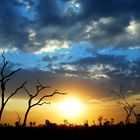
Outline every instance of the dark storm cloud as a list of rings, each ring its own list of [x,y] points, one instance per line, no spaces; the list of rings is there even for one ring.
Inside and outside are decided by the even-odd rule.
[[[120,84],[125,81],[126,81],[127,90],[132,90],[136,93],[140,91],[139,85],[140,81],[140,69],[139,65],[140,61],[139,59],[132,61],[128,60],[127,57],[123,56],[108,55],[104,55],[98,54],[98,55],[94,57],[90,57],[79,59],[79,60],[67,63],[64,63],[66,62],[60,64],[60,69],[53,69],[54,72],[58,74],[63,74],[67,77],[73,77],[81,79],[87,79],[95,84],[92,84],[101,87],[99,88],[104,88],[108,89],[108,94],[109,92],[109,90],[114,89],[112,88],[119,89]]]
[[[114,0],[108,0],[105,2],[104,2],[101,0],[85,0],[87,1],[82,0],[83,8],[83,10],[86,16],[93,16],[98,18],[99,17],[109,17],[107,16],[114,17],[119,16],[123,14],[128,14],[138,16],[137,13],[138,12],[139,12],[140,5],[140,1],[138,0],[116,0],[118,1]]]
[[[119,0],[120,1],[111,0],[104,2],[100,0],[86,0],[88,1],[81,0],[83,1],[78,1],[81,5],[81,10],[79,14],[78,15],[70,16],[66,14],[68,16],[64,16],[64,11],[60,9],[59,8],[59,5],[54,5],[56,4],[54,1],[50,3],[47,2],[49,1],[42,1],[39,5],[39,12],[42,24],[47,27],[51,24],[51,30],[50,32],[48,27],[46,32],[45,35],[47,35],[49,39],[54,38],[60,40],[64,39],[69,40],[73,42],[77,42],[84,41],[90,42],[98,46],[115,45],[118,47],[126,47],[139,45],[140,43],[138,39],[138,36],[132,39],[130,39],[127,35],[126,29],[129,25],[132,19],[138,20],[139,22],[139,17],[137,13],[139,13],[139,1]],[[52,10],[48,10],[50,11],[45,13],[46,9],[45,5],[49,5],[49,9],[56,9],[52,11],[54,12],[49,12]],[[89,26],[90,30],[88,32],[86,31]],[[108,20],[107,22],[101,20]],[[59,12],[57,11],[59,9]],[[95,22],[96,25],[94,25]]]
[[[69,20],[68,21],[66,20],[67,18],[68,17],[64,16],[63,9],[60,8],[62,7],[58,7],[60,6],[56,4],[58,4],[57,1],[45,0],[41,0],[39,3],[38,8],[37,8],[40,18],[40,22],[42,26],[52,25],[55,26],[55,25],[62,26],[66,26],[66,25],[71,23],[71,19],[72,20],[74,19],[72,18]]]
[[[108,55],[104,55],[98,54],[94,57],[90,57],[84,58],[74,62],[72,63],[80,66],[88,65],[86,66],[91,65],[103,64],[107,65],[108,64],[118,68],[121,68],[122,70],[124,69],[128,69],[129,65],[129,61],[127,60],[126,56],[120,56]]]
[[[76,22],[80,20],[87,20],[87,21],[91,18],[95,19],[96,20],[100,18],[101,17],[119,17],[123,15],[127,15],[129,19],[132,16],[137,18],[139,17],[137,13],[138,12],[140,11],[140,2],[137,0],[117,0],[119,1],[113,0],[109,0],[105,2],[104,2],[101,0],[75,0],[75,3],[80,3],[81,5],[81,13],[72,17],[68,16],[65,12],[65,15],[62,11],[64,10],[59,8],[61,8],[57,1],[64,2],[64,4],[69,4],[66,2],[74,1],[72,0],[58,0],[54,1],[46,0],[42,0],[39,2],[38,9],[39,13],[43,23],[46,25],[47,24],[53,24],[65,26],[68,24],[69,25],[73,24],[74,20]]]
[[[21,48],[19,49],[23,49],[25,44],[28,42],[27,33],[28,32],[25,32],[26,27],[28,23],[27,19],[23,17],[21,17],[19,13],[16,11],[15,6],[18,4],[14,2],[9,0],[4,0],[0,2],[0,11],[1,9],[0,16],[0,43],[2,44],[1,47],[8,47],[6,46]]]
[[[15,47],[28,52],[33,52],[38,50],[45,46],[45,41],[53,39],[62,40],[68,40],[72,42],[76,42],[85,41],[90,42],[98,46],[116,45],[118,47],[123,47],[136,46],[140,44],[139,39],[139,30],[137,30],[137,33],[134,38],[132,36],[128,36],[129,33],[126,32],[126,28],[130,25],[131,20],[136,20],[138,24],[136,25],[139,27],[140,0],[109,0],[105,2],[100,0],[75,0],[74,4],[70,6],[66,9],[65,5],[69,5],[71,1],[63,0],[57,0],[53,1],[49,0],[32,0],[20,2],[17,0],[1,0],[0,5],[0,41],[1,47]],[[80,4],[80,8],[79,12],[76,12],[76,4]],[[36,34],[32,35],[33,31]],[[28,5],[30,7],[28,10]]]

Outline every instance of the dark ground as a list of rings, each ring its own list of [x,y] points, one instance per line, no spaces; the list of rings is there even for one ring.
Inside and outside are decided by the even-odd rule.
[[[0,130],[0,140],[10,139],[14,140],[16,139],[20,140],[21,139],[26,140],[24,139],[29,139],[34,140],[32,139],[45,140],[107,140],[115,140],[115,139],[119,140],[123,139],[124,140],[130,139],[133,140],[137,139],[138,140],[140,139],[140,125],[129,125],[119,126],[113,125],[115,126],[104,126],[82,127],[79,126],[75,127],[52,127],[28,127],[24,128],[20,127],[1,127]]]

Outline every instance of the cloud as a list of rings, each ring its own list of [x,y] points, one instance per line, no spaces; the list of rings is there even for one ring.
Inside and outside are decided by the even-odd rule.
[[[70,43],[67,41],[52,40],[51,40],[46,40],[44,46],[44,47],[34,53],[37,54],[48,52],[52,52],[59,49],[64,48],[69,48]]]
[[[13,77],[11,82],[9,82],[7,89],[7,91],[13,91],[15,87],[16,87],[21,83],[24,81],[28,80],[28,84],[27,86],[31,91],[33,90],[37,80],[39,79],[42,83],[46,85],[50,85],[52,87],[50,92],[56,89],[62,90],[66,92],[67,91],[69,91],[69,89],[73,89],[78,88],[83,89],[83,90],[87,96],[90,95],[88,96],[95,97],[94,93],[97,92],[99,97],[107,97],[111,95],[109,94],[112,89],[117,90],[119,90],[121,82],[127,81],[126,83],[126,96],[129,95],[129,96],[137,94],[140,92],[139,84],[140,82],[140,67],[139,69],[140,60],[129,61],[129,64],[126,57],[114,56],[104,55],[102,56],[101,54],[94,57],[90,58],[92,63],[86,63],[89,61],[83,61],[83,59],[76,61],[64,63],[58,63],[57,66],[52,62],[57,60],[57,58],[58,57],[49,55],[50,56],[45,56],[42,61],[51,63],[45,68],[47,69],[43,70],[38,68],[27,69],[23,69],[19,72]],[[6,72],[8,72],[16,68],[18,68],[21,66],[19,64],[11,63],[12,64],[8,67]],[[106,61],[111,58],[113,58],[113,61]],[[124,66],[125,67],[121,68],[123,64]],[[117,63],[114,63],[116,59]],[[132,93],[127,91],[133,91]]]
[[[8,48],[17,48],[23,51],[28,52],[42,52],[46,51],[46,42],[53,40],[70,42],[74,43],[83,41],[92,43],[95,47],[106,47],[109,45],[113,45],[119,48],[127,48],[131,47],[140,46],[139,35],[140,18],[139,17],[140,2],[136,0],[120,0],[116,1],[112,0],[109,0],[105,3],[100,0],[86,0],[88,1],[80,0],[61,0],[53,1],[43,0],[39,1],[39,0],[22,1],[16,0],[12,1],[8,0],[2,0],[0,4],[1,13],[0,14],[0,46]]]
[[[139,24],[139,19],[137,13],[139,11],[137,5],[140,3],[137,1],[126,1],[128,0],[123,1],[119,0],[119,1],[110,0],[106,3],[102,2],[103,1],[90,0],[86,1],[82,0],[83,1],[73,0],[67,1],[59,0],[59,3],[53,2],[52,2],[48,4],[48,1],[41,1],[38,6],[40,10],[39,11],[40,16],[42,25],[48,30],[44,31],[46,35],[47,33],[48,37],[57,39],[62,40],[64,39],[69,40],[72,42],[82,42],[80,41],[90,42],[98,47],[103,46],[105,47],[109,45],[114,45],[121,48],[128,48],[130,44],[133,46],[139,45],[138,37],[139,37],[137,33],[137,37],[133,37],[130,35],[128,35],[127,29],[135,19],[137,22],[137,27]],[[81,7],[79,14],[74,14],[76,15],[70,16],[68,13],[66,17],[67,10],[66,12],[64,9],[64,11],[60,9],[62,5],[66,5],[66,8],[71,3],[76,4],[80,4],[80,9]],[[47,5],[50,5],[49,9],[56,9],[52,12],[49,11],[47,14],[45,11]]]
[[[139,91],[139,80],[140,74],[139,63],[139,59],[133,61],[128,59],[127,58],[126,56],[112,55],[105,55],[97,54],[96,56],[92,57],[79,58],[79,60],[77,60],[70,62],[61,62],[54,66],[53,63],[50,66],[50,72],[51,72],[57,75],[61,75],[63,77],[72,78],[81,79],[89,81],[98,87],[98,86],[110,90],[114,88],[119,88],[120,84],[125,81],[127,81],[127,86],[128,90],[133,90],[136,92],[135,93]]]
[[[108,65],[111,65],[113,67],[117,67],[123,70],[127,69],[129,64],[129,62],[126,57],[127,56],[123,56],[107,55],[98,54],[94,57],[89,57],[83,58],[74,62],[73,63],[73,64],[78,65],[86,66],[87,65],[98,65],[102,64],[106,66],[104,67],[108,67]]]
[[[5,53],[8,52],[13,52],[17,50],[17,48],[7,49],[9,48],[0,48],[0,53],[1,55],[4,51]]]
[[[30,21],[19,13],[16,9],[17,6],[21,6],[16,3],[16,1],[5,0],[7,1],[2,1],[0,4],[1,9],[0,18],[0,39],[1,47],[8,48],[18,48],[22,50],[24,50],[24,46],[25,48],[27,43],[28,44],[30,43],[28,38],[28,34],[27,27],[29,26],[30,22]]]
[[[137,13],[139,10],[139,4],[140,2],[136,0],[120,0],[116,1],[112,0],[109,0],[105,3],[101,1],[103,0],[88,0],[86,1],[82,0],[83,10],[85,14],[83,15],[87,16],[104,17],[112,16],[110,17],[115,16],[120,16],[120,14],[129,14],[127,13],[135,15],[135,17],[138,16]]]

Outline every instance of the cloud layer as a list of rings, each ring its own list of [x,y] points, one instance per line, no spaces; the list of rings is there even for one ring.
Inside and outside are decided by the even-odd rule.
[[[58,0],[54,1],[44,0],[28,0],[30,1],[22,0],[2,0],[0,4],[1,13],[0,14],[0,41],[1,47],[16,48],[26,52],[34,52],[38,51],[43,48],[47,45],[46,41],[56,40],[61,41],[67,41],[72,43],[79,42],[89,42],[93,44],[93,46],[100,47],[106,47],[109,45],[113,45],[119,48],[131,48],[135,47],[139,48],[140,43],[139,40],[140,29],[139,31],[140,23],[139,13],[140,6],[139,8],[140,2],[137,0],[117,0],[119,1],[111,0],[106,1],[108,2],[103,2],[100,0]]]

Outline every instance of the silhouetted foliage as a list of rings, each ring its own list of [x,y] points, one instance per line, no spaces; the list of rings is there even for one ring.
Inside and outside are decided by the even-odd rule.
[[[7,83],[11,80],[12,76],[16,74],[17,72],[21,70],[20,68],[12,71],[11,72],[6,74],[6,68],[8,67],[9,61],[7,61],[4,55],[4,51],[2,54],[2,56],[3,60],[0,72],[0,79],[1,95],[1,101],[0,116],[0,120],[1,122],[2,115],[5,107],[10,98],[14,96],[16,94],[17,94],[18,91],[22,89],[27,82],[28,81],[26,81],[20,85],[20,86],[15,89],[15,91],[11,92],[11,94],[6,98],[5,92],[6,90]]]
[[[33,121],[29,122],[30,127],[34,127],[36,124],[36,122],[31,122]]]
[[[50,126],[51,122],[47,119],[45,121],[45,126]]]
[[[17,139],[21,138],[16,135],[22,136],[23,139],[26,139],[28,137],[30,139],[43,139],[62,140],[87,140],[94,139],[101,140],[108,139],[106,140],[119,139],[138,139],[140,127],[140,125],[134,124],[124,125],[123,121],[115,125],[109,125],[109,121],[105,119],[104,121],[103,119],[102,125],[91,126],[82,124],[84,125],[74,125],[70,126],[70,125],[67,126],[63,124],[58,125],[49,121],[50,120],[45,120],[45,125],[41,125],[41,124],[35,127],[34,127],[33,123],[35,122],[30,122],[30,127],[16,127],[10,126],[10,125],[5,123],[4,125],[0,127],[1,137],[4,136],[9,136],[9,139],[13,139],[17,138]],[[87,125],[87,119],[85,122],[86,122]],[[4,133],[5,131],[5,135]]]
[[[87,127],[89,126],[88,121],[89,120],[85,120],[84,122],[84,126]]]
[[[20,125],[20,124],[17,120],[15,123],[16,128],[17,127],[21,126]]]
[[[97,125],[96,124],[94,120],[93,121],[93,126]]]
[[[106,119],[105,119],[103,124],[105,125],[103,126],[109,126],[110,125],[110,121]]]
[[[68,126],[69,124],[68,120],[64,119],[64,125]]]
[[[114,118],[111,118],[111,122],[110,122],[112,126],[114,123]]]
[[[117,124],[120,126],[124,126],[125,125],[123,121],[121,121]]]

